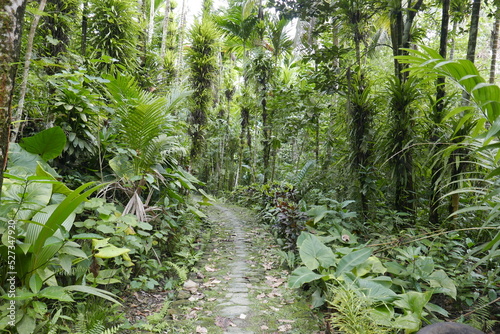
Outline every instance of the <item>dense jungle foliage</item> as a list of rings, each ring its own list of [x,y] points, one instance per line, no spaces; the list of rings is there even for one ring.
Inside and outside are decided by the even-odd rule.
[[[496,65],[500,24],[499,0],[259,0],[216,2],[204,0],[201,11],[192,21],[187,15],[189,0],[0,0],[0,127],[0,292],[0,331],[7,333],[117,333],[142,329],[155,332],[145,324],[131,324],[123,317],[123,294],[143,290],[173,291],[182,286],[211,236],[202,208],[214,197],[255,208],[263,224],[271,225],[281,249],[282,266],[290,271],[288,286],[308,290],[313,307],[322,308],[329,329],[343,333],[414,333],[424,325],[444,319],[468,324],[488,333],[500,332],[500,95]]]

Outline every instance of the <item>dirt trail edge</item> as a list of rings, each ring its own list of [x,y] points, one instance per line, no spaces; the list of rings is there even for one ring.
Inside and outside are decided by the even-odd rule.
[[[178,294],[178,300],[172,303],[171,314],[178,331],[188,333],[294,333],[309,334],[322,333],[320,327],[322,322],[310,309],[306,297],[301,295],[299,291],[287,288],[287,277],[289,273],[281,267],[274,239],[266,226],[257,223],[254,212],[246,209],[225,204],[216,204],[204,209],[212,226],[211,243],[206,247],[204,257],[196,267],[190,278]]]

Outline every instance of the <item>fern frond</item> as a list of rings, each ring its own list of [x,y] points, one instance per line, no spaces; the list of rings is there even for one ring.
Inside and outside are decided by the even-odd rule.
[[[294,186],[296,187],[302,184],[302,183],[307,175],[312,169],[315,165],[316,161],[314,160],[311,160],[307,161],[303,168],[298,172],[293,183]]]
[[[98,321],[89,329],[84,332],[86,334],[102,334],[103,332],[106,328],[102,325],[102,321]]]
[[[118,325],[107,329],[100,333],[101,334],[114,334],[118,333],[118,331],[121,327],[121,325]]]
[[[491,304],[486,296],[478,298],[475,304],[473,309],[473,313],[470,313],[468,324],[471,326],[486,332],[491,332],[497,321],[491,319]]]
[[[188,271],[187,269],[176,264],[172,262],[168,261],[165,263],[177,272],[176,273],[181,281],[186,281],[187,279]]]

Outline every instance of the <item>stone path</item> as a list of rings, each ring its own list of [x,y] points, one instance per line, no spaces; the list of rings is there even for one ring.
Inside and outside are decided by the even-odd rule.
[[[299,291],[287,288],[286,282],[288,273],[281,265],[274,239],[266,228],[255,221],[255,213],[242,208],[220,204],[217,204],[205,210],[212,225],[212,241],[205,250],[205,257],[197,266],[191,278],[184,286],[184,290],[179,293],[179,298],[184,298],[173,303],[172,315],[177,325],[177,332],[192,333],[238,333],[242,334],[257,333],[293,333],[308,334],[321,333],[320,328],[322,322],[310,309],[305,296],[300,295]]]

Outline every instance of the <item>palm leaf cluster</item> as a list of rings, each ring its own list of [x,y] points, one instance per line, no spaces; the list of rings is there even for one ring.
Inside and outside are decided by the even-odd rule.
[[[135,79],[121,75],[106,85],[114,101],[115,111],[118,118],[116,124],[118,128],[118,145],[127,151],[133,166],[134,176],[149,172],[155,164],[173,162],[172,153],[182,149],[176,138],[176,118],[170,113],[188,94],[184,92],[174,92],[169,97],[157,96],[150,92],[140,89]]]

